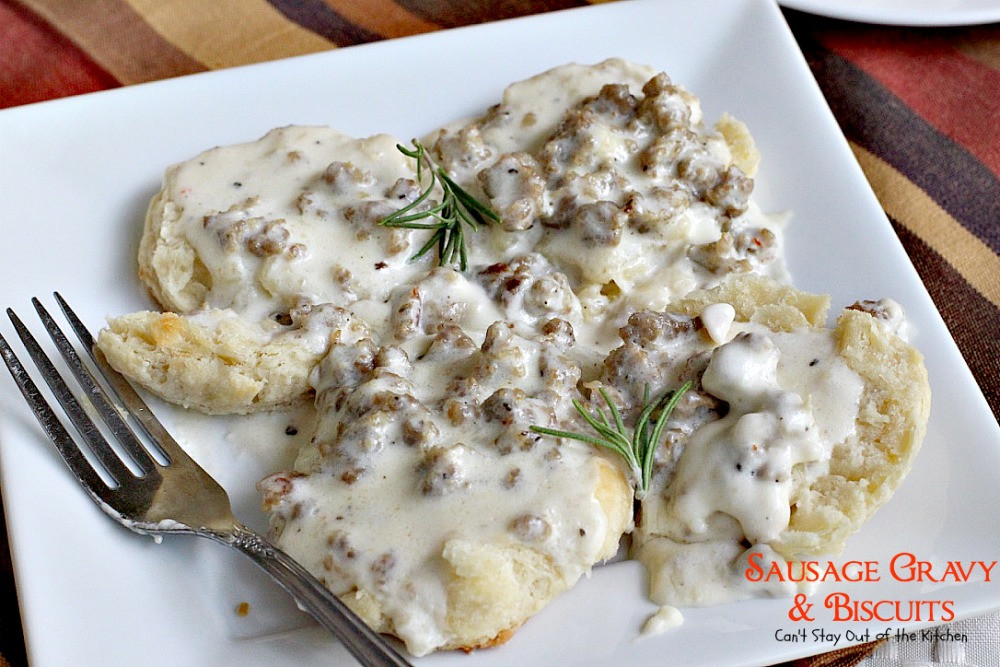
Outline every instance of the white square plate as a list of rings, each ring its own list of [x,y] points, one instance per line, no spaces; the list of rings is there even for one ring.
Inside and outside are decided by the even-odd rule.
[[[14,307],[31,321],[29,297],[60,290],[94,330],[106,316],[151,306],[135,276],[135,250],[146,202],[158,188],[164,168],[211,146],[254,139],[276,125],[327,124],[360,137],[383,130],[404,138],[419,136],[447,121],[479,113],[498,100],[504,85],[568,61],[595,62],[613,56],[653,65],[700,96],[708,119],[729,111],[749,124],[764,158],[755,190],[764,210],[794,212],[788,233],[789,267],[799,288],[832,293],[837,308],[861,298],[889,296],[903,303],[916,328],[915,343],[926,355],[935,403],[923,451],[899,493],[834,561],[877,560],[886,574],[881,583],[840,585],[855,599],[953,599],[960,617],[1000,608],[1000,584],[983,582],[951,587],[892,582],[888,576],[889,558],[904,550],[926,560],[989,559],[1000,552],[993,513],[1000,504],[1000,434],[987,405],[865,180],[774,3],[765,0],[714,0],[707,2],[621,2],[391,41],[6,110],[0,114],[1,305]],[[34,665],[346,664],[348,658],[335,642],[313,627],[271,633],[288,620],[290,604],[226,550],[204,541],[176,538],[159,545],[114,526],[86,500],[29,414],[11,381],[0,380],[0,472],[30,658]],[[776,633],[802,627],[840,632],[862,626],[833,622],[820,603],[815,624],[795,624],[788,616],[790,600],[751,601],[685,612],[686,624],[663,635],[637,640],[643,621],[655,608],[645,597],[641,567],[626,563],[602,567],[531,620],[505,646],[473,654],[434,655],[418,662],[429,665],[594,664],[761,664],[827,650],[832,643],[777,641]],[[230,492],[238,515],[257,527],[264,523],[253,484],[264,469],[289,456],[287,443],[270,453],[242,450],[239,435],[216,424],[177,435]],[[237,601],[251,601],[251,614],[241,619],[234,611]],[[156,402],[168,426],[177,412]],[[878,623],[873,633],[902,624]]]
[[[823,16],[867,23],[904,26],[958,26],[984,24],[1000,21],[1000,3],[996,0],[950,0],[946,3],[939,0],[781,0],[782,5]]]

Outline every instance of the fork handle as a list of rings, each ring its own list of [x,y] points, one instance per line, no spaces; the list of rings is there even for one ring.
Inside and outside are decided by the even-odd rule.
[[[230,533],[218,536],[221,541],[246,555],[264,570],[295,598],[299,605],[335,636],[362,665],[374,667],[411,666],[384,638],[370,628],[338,598],[291,557],[257,533],[238,523]]]

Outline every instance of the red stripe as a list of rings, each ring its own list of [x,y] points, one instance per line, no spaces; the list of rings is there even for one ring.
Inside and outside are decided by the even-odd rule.
[[[119,83],[75,46],[46,24],[26,10],[6,2],[0,2],[0,108],[9,107],[117,87]]]
[[[949,44],[910,33],[890,34],[888,38],[876,39],[876,33],[855,34],[839,32],[828,36],[823,40],[829,48],[867,72],[943,134],[961,144],[1000,178],[1000,72],[966,56]]]

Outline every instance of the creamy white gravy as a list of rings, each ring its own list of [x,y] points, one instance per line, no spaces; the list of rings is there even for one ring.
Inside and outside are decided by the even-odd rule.
[[[431,232],[379,227],[377,221],[414,199],[426,183],[416,183],[415,163],[397,150],[397,140],[384,134],[356,140],[328,128],[292,126],[274,130],[257,142],[214,148],[169,170],[158,200],[163,213],[162,243],[187,247],[195,258],[193,273],[159,272],[180,311],[229,310],[260,326],[264,337],[278,333],[272,322],[300,304],[331,303],[359,315],[387,342],[398,338],[395,313],[415,287],[423,306],[447,296],[451,303],[420,309],[433,314],[422,326],[425,332],[442,320],[481,334],[491,322],[502,317],[528,334],[553,316],[573,324],[580,361],[595,361],[617,343],[616,330],[634,309],[659,308],[694,288],[712,286],[728,273],[749,271],[784,278],[780,218],[763,214],[751,198],[752,180],[742,175],[723,133],[705,127],[697,98],[647,67],[611,60],[593,66],[567,65],[509,87],[501,103],[481,118],[434,133],[425,141],[433,157],[465,187],[500,211],[505,223],[468,235],[470,270],[452,275],[444,285],[433,273],[433,251],[416,263],[409,260]]]
[[[465,622],[455,619],[450,587],[485,585],[501,590],[509,583],[501,571],[515,566],[507,550],[529,547],[551,567],[544,586],[564,590],[608,553],[608,543],[617,544],[617,534],[609,534],[608,512],[598,501],[601,480],[594,453],[588,445],[563,443],[526,431],[527,423],[564,427],[573,409],[569,401],[579,371],[551,338],[540,342],[519,337],[506,324],[495,324],[481,350],[456,331],[411,341],[406,349],[381,349],[374,367],[351,387],[342,380],[368,348],[359,344],[358,356],[332,355],[321,364],[316,379],[319,422],[311,444],[301,452],[295,473],[278,473],[260,483],[280,543],[338,595],[360,588],[372,598],[414,655],[423,655],[454,640],[453,628]],[[499,597],[513,599],[511,613],[535,611],[521,606],[522,593],[505,590]]]
[[[581,376],[592,377],[618,340],[617,331],[636,309],[658,309],[695,288],[709,287],[735,271],[785,278],[781,219],[761,212],[751,197],[752,173],[719,131],[704,127],[698,99],[653,70],[613,60],[594,66],[568,65],[509,87],[499,105],[480,118],[435,132],[425,142],[437,162],[501,214],[502,223],[468,236],[470,267],[465,273],[437,266],[432,253],[410,262],[430,232],[381,228],[376,222],[413,199],[422,188],[410,161],[385,134],[358,141],[322,127],[281,127],[257,142],[210,150],[168,172],[162,195],[165,243],[187,245],[196,257],[194,273],[178,280],[202,280],[205,294],[178,286],[178,308],[206,324],[237,316],[259,324],[262,340],[287,333],[287,314],[297,307],[334,303],[368,324],[368,334],[330,344],[323,330],[302,333],[304,346],[330,348],[313,377],[318,412],[316,436],[300,455],[295,471],[275,474],[261,483],[282,545],[340,594],[358,587],[374,592],[398,634],[418,656],[448,642],[445,560],[471,545],[529,543],[554,563],[568,586],[599,557],[605,518],[593,497],[595,451],[526,433],[527,423],[584,430],[569,404]],[[696,432],[677,465],[676,482],[649,511],[647,524],[666,525],[667,541],[642,535],[640,557],[654,576],[653,599],[664,604],[719,602],[748,594],[730,575],[743,550],[733,548],[744,535],[765,545],[787,522],[787,480],[795,464],[824,465],[829,439],[848,437],[853,385],[831,358],[828,341],[769,334],[731,325],[732,314],[715,312],[708,320],[719,343],[705,380],[706,388],[731,405],[728,415]],[[764,490],[735,467],[742,460],[777,480]],[[784,371],[815,354],[823,360],[823,372]],[[656,622],[661,628],[680,620],[666,608]],[[729,340],[743,329],[760,345]],[[661,591],[664,577],[688,592]],[[727,132],[746,132],[729,118]],[[520,413],[505,423],[503,409]]]
[[[567,65],[508,87],[502,102],[480,119],[442,129],[434,138],[435,156],[472,191],[481,193],[501,215],[504,223],[489,228],[490,243],[506,260],[537,251],[549,264],[540,275],[565,275],[580,306],[570,317],[582,346],[596,346],[605,351],[616,343],[615,330],[638,308],[660,309],[693,289],[712,286],[728,273],[750,271],[781,279],[787,278],[781,253],[782,218],[762,213],[750,196],[752,181],[738,168],[746,161],[736,159],[723,133],[704,127],[699,99],[654,70],[613,59],[593,66]],[[730,117],[728,127],[749,137],[744,126]]]
[[[643,626],[641,636],[652,636],[661,634],[671,629],[683,624],[683,616],[680,610],[671,605],[662,605],[654,614],[649,617]]]

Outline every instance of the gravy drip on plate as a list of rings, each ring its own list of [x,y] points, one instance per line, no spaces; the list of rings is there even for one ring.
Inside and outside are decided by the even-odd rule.
[[[572,286],[585,326],[573,320],[582,344],[613,345],[615,329],[637,308],[659,309],[693,289],[711,286],[728,274],[750,272],[782,279],[786,277],[781,252],[781,220],[762,213],[751,198],[757,156],[745,126],[726,115],[714,131],[704,126],[699,100],[661,73],[613,59],[594,66],[567,65],[511,86],[500,103],[476,121],[441,129],[433,145],[438,159],[473,191],[481,191],[502,218],[490,231],[492,244],[509,259],[541,254],[548,263],[535,274]]]

